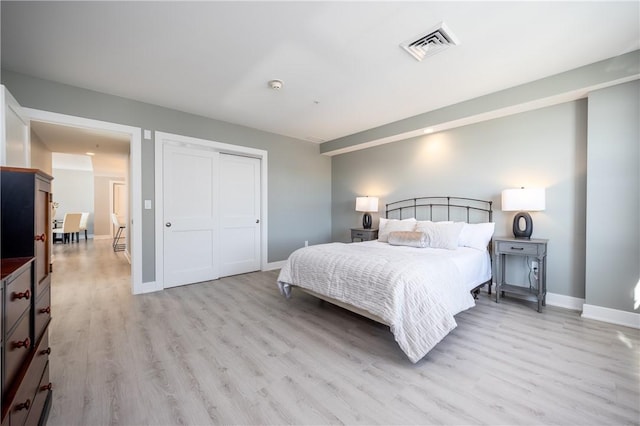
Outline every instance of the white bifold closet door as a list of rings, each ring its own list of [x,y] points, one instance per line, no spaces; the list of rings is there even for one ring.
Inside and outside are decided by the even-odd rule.
[[[261,163],[259,159],[234,155],[220,154],[219,160],[220,232],[220,276],[227,276],[255,271],[260,269],[261,246],[260,242],[261,230],[260,216],[261,190]]]

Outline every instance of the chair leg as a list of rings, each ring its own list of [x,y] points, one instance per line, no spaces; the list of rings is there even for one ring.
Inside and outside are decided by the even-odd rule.
[[[86,229],[84,230],[85,242],[87,239],[87,230]]]

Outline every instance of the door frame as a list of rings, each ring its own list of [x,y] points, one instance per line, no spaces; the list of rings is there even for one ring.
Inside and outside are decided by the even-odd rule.
[[[226,154],[246,156],[260,159],[261,178],[260,193],[260,202],[261,228],[260,233],[261,243],[260,264],[261,270],[267,270],[268,252],[268,187],[267,183],[268,169],[268,151],[243,146],[224,143],[181,135],[156,131],[154,136],[155,166],[155,217],[156,281],[157,289],[164,289],[164,237],[162,224],[164,215],[163,206],[163,158],[164,144],[174,142],[186,147],[191,146],[211,149]]]
[[[114,213],[114,203],[115,199],[114,194],[114,188],[116,184],[122,185],[126,187],[126,182],[121,180],[109,180],[109,220],[111,231],[110,235],[113,239],[117,231],[111,220],[111,214]],[[127,207],[127,213],[129,210],[128,205]],[[126,244],[128,249],[128,241]]]
[[[23,144],[22,149],[23,159],[23,167],[31,167],[30,129],[30,121],[25,108],[21,106],[18,102],[4,85],[0,85],[0,123],[3,123],[2,133],[0,136],[0,165],[6,166],[7,156],[7,133],[6,122],[8,109],[12,110],[13,112],[24,125],[22,138]]]
[[[150,286],[142,282],[142,195],[141,182],[142,172],[141,153],[142,131],[141,127],[136,127],[103,121],[22,107],[30,120],[82,128],[112,131],[127,134],[130,138],[130,150],[128,187],[129,203],[127,222],[130,228],[131,242],[130,249],[131,275],[131,288],[132,294],[139,294],[154,290]]]

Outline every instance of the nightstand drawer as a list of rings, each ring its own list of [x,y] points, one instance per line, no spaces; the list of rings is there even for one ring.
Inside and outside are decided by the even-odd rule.
[[[352,243],[355,239],[359,239],[362,241],[367,241],[376,240],[378,237],[378,229],[374,228],[369,229],[359,228],[351,228],[351,237]]]
[[[531,255],[535,256],[539,254],[538,251],[539,246],[535,244],[522,243],[514,242],[498,242],[498,252],[505,254],[512,254]]]

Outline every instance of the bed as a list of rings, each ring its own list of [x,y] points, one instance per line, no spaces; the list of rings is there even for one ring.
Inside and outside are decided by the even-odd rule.
[[[454,315],[475,305],[474,297],[482,286],[491,283],[491,262],[488,249],[493,231],[491,201],[454,197],[419,197],[387,204],[385,217],[380,220],[379,240],[351,244],[331,243],[306,247],[293,252],[279,273],[278,284],[281,294],[290,299],[295,288],[390,327],[396,341],[411,362],[417,362],[452,330],[457,326]]]

